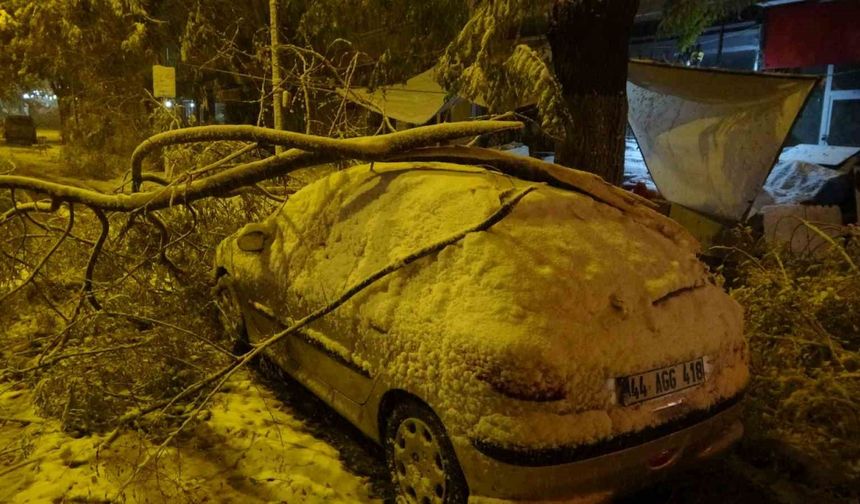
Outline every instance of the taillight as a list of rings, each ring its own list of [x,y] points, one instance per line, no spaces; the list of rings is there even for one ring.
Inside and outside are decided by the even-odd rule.
[[[499,361],[478,366],[477,378],[490,385],[493,390],[510,398],[527,401],[544,402],[563,400],[566,396],[566,388],[563,380],[554,373],[539,368],[529,369],[514,365],[507,365]]]

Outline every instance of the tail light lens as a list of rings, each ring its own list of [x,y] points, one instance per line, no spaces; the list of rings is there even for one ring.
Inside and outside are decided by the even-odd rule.
[[[539,366],[533,368],[520,365],[497,362],[485,363],[478,367],[477,378],[486,383],[495,391],[510,398],[527,401],[546,402],[562,400],[566,397],[566,389],[564,380],[555,373]]]

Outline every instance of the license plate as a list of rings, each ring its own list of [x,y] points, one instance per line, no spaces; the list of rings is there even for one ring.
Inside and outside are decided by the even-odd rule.
[[[697,359],[674,365],[616,379],[616,386],[621,404],[626,406],[653,399],[702,384],[706,378],[704,358]]]

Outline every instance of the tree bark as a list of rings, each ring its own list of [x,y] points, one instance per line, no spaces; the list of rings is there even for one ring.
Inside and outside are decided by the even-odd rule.
[[[62,143],[66,144],[70,142],[71,138],[71,132],[69,129],[69,119],[72,118],[75,97],[68,86],[59,81],[51,81],[51,88],[54,94],[57,98],[58,112],[60,125],[61,139]]]
[[[69,120],[71,115],[72,105],[71,100],[74,99],[67,96],[57,94],[58,111],[62,143],[67,144],[70,142],[71,137],[69,129]]]
[[[564,139],[556,144],[556,163],[595,173],[612,184],[619,185],[623,176],[624,146],[627,121],[627,104],[626,89],[629,40],[639,0],[555,0],[548,35],[555,72],[561,84],[563,95],[571,116],[571,123],[567,126]]]

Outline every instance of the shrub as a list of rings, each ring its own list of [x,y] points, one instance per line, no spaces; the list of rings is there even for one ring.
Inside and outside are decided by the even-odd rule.
[[[809,253],[791,254],[783,248],[752,239],[749,230],[739,230],[740,244],[733,257],[739,261],[728,271],[733,296],[745,307],[753,376],[748,396],[748,442],[775,447],[775,451],[792,459],[806,470],[806,474],[815,484],[827,486],[834,492],[855,491],[860,480],[860,269],[860,227],[847,227],[841,237],[828,241],[828,246]]]

